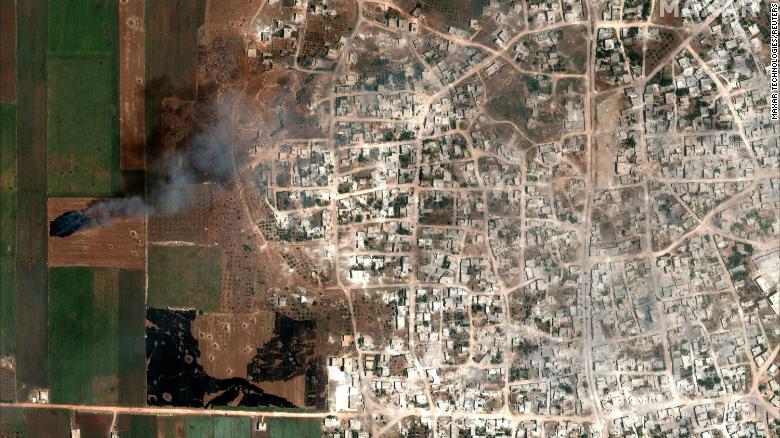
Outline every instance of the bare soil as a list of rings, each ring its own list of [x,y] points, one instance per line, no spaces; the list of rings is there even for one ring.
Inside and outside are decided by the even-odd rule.
[[[120,169],[125,170],[141,170],[145,168],[145,133],[144,90],[145,62],[145,49],[143,24],[144,14],[144,0],[128,0],[119,3],[119,70],[120,130],[119,134],[120,150]]]

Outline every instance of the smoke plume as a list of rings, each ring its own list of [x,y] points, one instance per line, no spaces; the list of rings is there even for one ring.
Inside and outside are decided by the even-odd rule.
[[[81,211],[71,211],[64,213],[50,223],[50,236],[65,237],[81,230],[105,226],[118,219],[125,218],[139,218],[152,215],[171,216],[187,210],[194,202],[193,184],[212,183],[222,187],[231,184],[235,178],[234,160],[231,149],[231,137],[234,127],[230,115],[236,99],[232,97],[224,97],[215,103],[199,108],[198,129],[186,146],[177,149],[160,158],[153,168],[163,169],[161,177],[157,182],[152,183],[149,192],[150,196],[146,200],[139,196],[123,198],[109,198],[97,200]]]
[[[233,99],[225,99],[222,103],[209,106],[201,117],[207,119],[185,148],[176,150],[164,159],[164,178],[151,187],[151,201],[156,212],[163,215],[172,215],[187,209],[193,202],[192,184],[209,182],[223,187],[233,182],[235,175],[231,146],[231,134],[235,128],[230,116]]]

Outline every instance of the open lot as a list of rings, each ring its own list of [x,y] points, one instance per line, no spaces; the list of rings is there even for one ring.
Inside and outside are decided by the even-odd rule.
[[[433,0],[420,3],[423,12],[426,16],[428,24],[441,30],[447,30],[448,26],[454,26],[462,30],[469,30],[469,19],[473,17],[478,17],[481,13],[482,8],[489,3],[487,0]]]
[[[147,308],[193,308],[206,312],[214,312],[219,311],[221,282],[221,253],[219,247],[187,246],[150,246],[148,252],[148,291]]]
[[[55,267],[64,266],[82,266],[145,269],[145,258],[144,254],[145,238],[144,221],[140,218],[127,218],[115,221],[104,227],[81,231],[66,238],[48,237],[48,258],[49,266]],[[48,221],[69,210],[80,210],[86,208],[93,199],[89,198],[48,198]]]

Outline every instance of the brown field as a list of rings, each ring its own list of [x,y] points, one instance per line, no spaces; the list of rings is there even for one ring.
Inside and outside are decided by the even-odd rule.
[[[48,266],[80,266],[143,269],[145,265],[144,254],[145,239],[144,221],[139,219],[121,219],[101,228],[82,231],[66,238],[48,238]],[[50,198],[48,202],[48,217],[49,221],[66,211],[86,208],[93,199],[89,198]]]
[[[30,438],[44,438],[69,436],[70,412],[65,410],[43,409],[30,409],[25,411],[27,429],[24,436]]]
[[[112,422],[112,417],[108,414],[98,414],[92,413],[76,412],[74,416],[75,418],[75,427],[79,428],[81,433],[81,438],[93,438],[110,436],[110,430]]]
[[[299,407],[305,407],[305,375],[303,374],[289,380],[259,382],[257,385],[266,392],[284,398]]]
[[[0,61],[0,98],[0,102],[11,102],[15,100],[16,73],[16,17],[15,0],[0,0]]]
[[[145,50],[143,25],[144,15],[144,0],[129,0],[119,2],[119,26],[120,30],[119,53],[119,74],[120,80],[119,89],[120,111],[120,169],[125,170],[142,170],[145,166],[144,84],[144,78],[145,66],[144,62]]]
[[[207,0],[206,4],[205,19],[205,26],[228,27],[242,31],[247,30],[251,24],[249,21],[254,15],[273,6],[264,2],[255,2],[243,0]],[[281,7],[282,2],[279,2],[277,7]],[[275,14],[274,17],[279,17]]]
[[[258,348],[273,337],[275,314],[270,311],[259,311],[255,313],[238,315],[210,313],[198,315],[192,325],[192,335],[197,339],[201,355],[200,363],[208,374],[216,378],[229,378],[238,377],[247,378],[247,366],[252,360]]]

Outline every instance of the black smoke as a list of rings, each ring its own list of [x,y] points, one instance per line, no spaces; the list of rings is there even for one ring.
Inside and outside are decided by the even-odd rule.
[[[64,238],[82,230],[102,227],[117,219],[126,218],[142,217],[146,214],[152,213],[153,209],[139,197],[103,199],[94,202],[85,209],[67,211],[50,222],[49,236]]]

